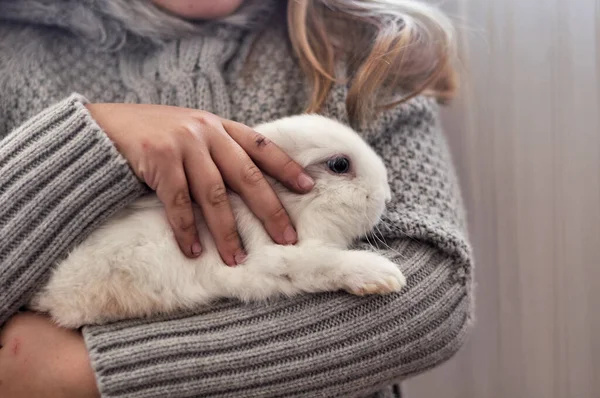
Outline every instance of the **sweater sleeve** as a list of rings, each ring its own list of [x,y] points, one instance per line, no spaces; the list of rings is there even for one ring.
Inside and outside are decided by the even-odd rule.
[[[394,202],[380,227],[379,246],[363,242],[358,245],[367,250],[377,250],[395,261],[407,277],[407,286],[401,293],[382,296],[358,297],[343,293],[308,294],[264,304],[241,304],[235,301],[224,301],[196,312],[151,320],[135,320],[84,328],[84,334],[101,393],[103,397],[295,397],[363,397],[383,387],[436,366],[451,357],[463,343],[471,324],[471,257],[464,230],[459,196],[444,141],[429,103],[421,99],[386,115],[365,135],[384,158],[390,171]]]
[[[68,250],[81,240],[111,214],[145,192],[145,187],[137,178],[109,139],[93,120],[84,105],[86,100],[78,95],[72,95],[35,116],[13,131],[0,141],[0,325],[22,306],[26,304],[34,291],[45,281],[53,265],[67,254]]]

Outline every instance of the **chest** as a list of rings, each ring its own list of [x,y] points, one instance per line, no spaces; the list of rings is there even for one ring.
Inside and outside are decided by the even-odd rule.
[[[92,102],[150,103],[201,109],[250,125],[301,112],[305,105],[307,82],[295,62],[285,38],[274,34],[262,34],[259,38],[249,35],[234,39],[218,37],[191,37],[174,40],[159,46],[127,46],[117,52],[107,52],[94,48],[80,39],[61,32],[29,27],[20,32],[21,51],[8,50],[10,38],[0,39],[8,41],[0,46],[0,54],[7,61],[0,65],[10,77],[3,84],[11,100],[2,105],[11,125],[7,127],[8,131],[42,110],[73,92],[81,93]]]

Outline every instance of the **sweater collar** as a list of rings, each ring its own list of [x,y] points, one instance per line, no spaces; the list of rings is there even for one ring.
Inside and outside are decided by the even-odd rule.
[[[195,34],[202,34],[218,25],[221,34],[229,32],[236,35],[241,31],[254,30],[264,25],[280,1],[274,0],[246,0],[237,12],[221,20],[207,21],[187,21],[172,15],[152,5],[148,0],[0,0],[0,20],[20,22],[65,29],[105,49],[114,49],[119,48],[130,39],[154,42],[159,42]]]

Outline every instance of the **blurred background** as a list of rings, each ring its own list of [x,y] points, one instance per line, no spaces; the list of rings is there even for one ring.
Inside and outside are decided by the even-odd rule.
[[[464,57],[461,69],[463,84],[460,99],[444,112],[444,121],[458,170],[469,215],[470,233],[476,256],[476,288],[477,324],[469,342],[455,358],[445,365],[405,384],[405,395],[410,398],[600,398],[600,0],[447,0],[440,5],[451,15],[459,28]]]

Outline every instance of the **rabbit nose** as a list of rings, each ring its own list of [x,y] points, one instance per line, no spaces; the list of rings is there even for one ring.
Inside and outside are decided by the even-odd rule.
[[[388,204],[390,203],[392,199],[391,192],[389,191],[387,191],[385,197],[385,203]]]

